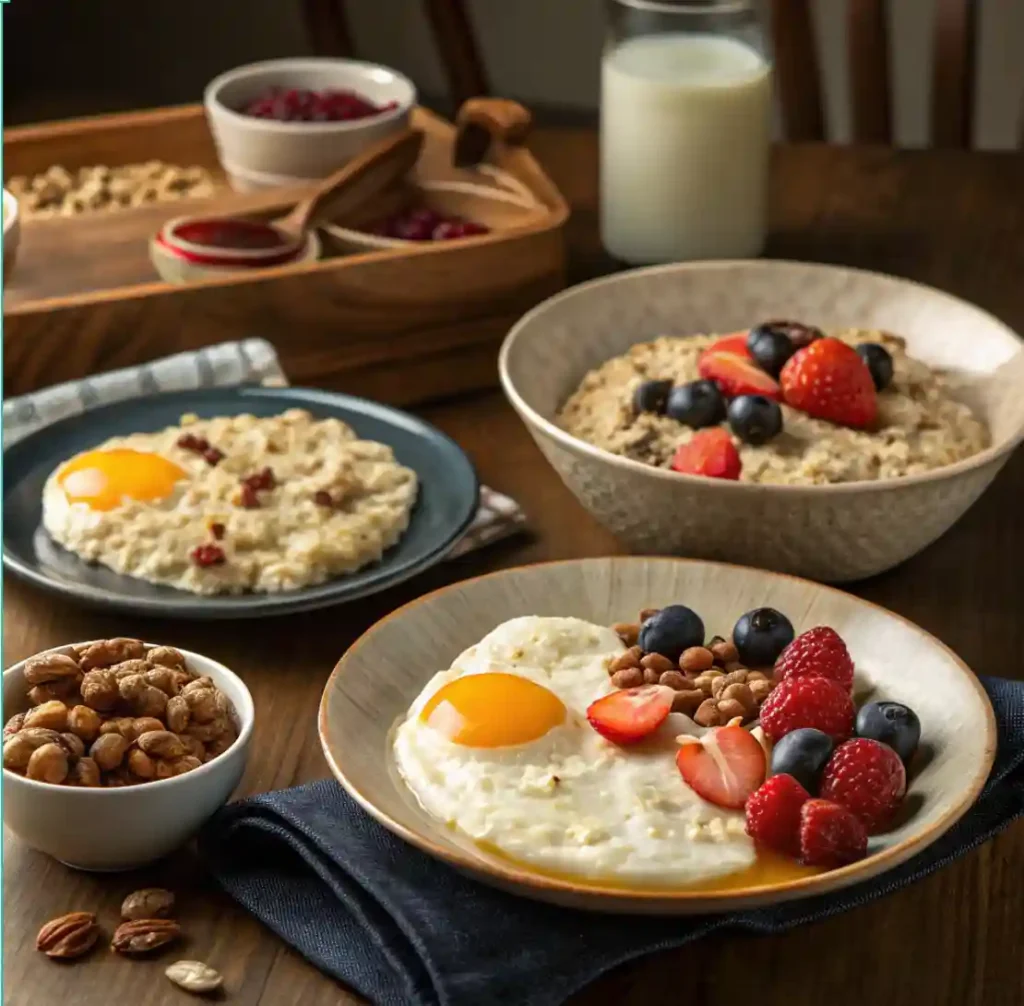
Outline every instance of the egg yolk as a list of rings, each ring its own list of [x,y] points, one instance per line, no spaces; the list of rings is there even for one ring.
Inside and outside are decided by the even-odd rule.
[[[493,748],[517,745],[536,740],[564,721],[566,710],[560,699],[546,688],[528,679],[513,674],[491,672],[461,677],[444,685],[428,701],[421,712],[421,719],[453,743],[473,748]]]
[[[125,498],[141,502],[147,502],[164,499],[172,493],[177,482],[187,477],[187,473],[176,464],[157,454],[129,449],[114,449],[85,453],[73,459],[60,470],[57,480],[70,503],[84,503],[93,510],[106,511],[121,505]]]

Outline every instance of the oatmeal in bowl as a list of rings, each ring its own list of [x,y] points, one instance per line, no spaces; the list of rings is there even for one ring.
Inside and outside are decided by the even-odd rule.
[[[890,276],[828,265],[766,260],[701,262],[632,270],[574,287],[539,305],[518,322],[503,343],[498,365],[504,391],[546,457],[579,501],[629,548],[642,553],[720,559],[831,581],[856,580],[894,567],[939,538],[981,495],[1024,437],[1024,345],[1010,329],[982,310],[945,293]]]
[[[276,416],[258,417],[249,414],[205,419],[186,414],[179,424],[155,433],[137,433],[113,438],[60,464],[50,475],[43,490],[43,524],[52,539],[81,558],[132,577],[203,595],[294,590],[348,574],[377,561],[406,531],[419,486],[415,472],[397,462],[390,446],[361,438],[338,418],[316,419],[304,409],[290,409]]]

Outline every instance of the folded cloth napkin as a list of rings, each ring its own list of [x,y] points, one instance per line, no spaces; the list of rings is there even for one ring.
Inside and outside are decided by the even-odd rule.
[[[288,382],[272,345],[264,339],[253,339],[224,343],[167,357],[148,363],[57,385],[34,393],[6,400],[3,405],[3,442],[6,447],[40,428],[67,417],[80,414],[96,406],[161,392],[257,383],[267,386],[286,386]],[[450,559],[516,533],[525,526],[525,515],[515,501],[487,487],[481,487],[479,509],[466,534],[452,547]]]
[[[219,885],[320,969],[350,985],[377,1006],[554,1006],[613,966],[648,953],[677,946],[724,928],[769,934],[844,911],[906,886],[976,847],[1024,813],[1024,682],[982,678],[995,709],[1000,739],[994,769],[977,803],[949,832],[904,865],[843,891],[751,911],[680,919],[609,916],[554,907],[506,894],[470,879],[395,838],[361,810],[335,781],[327,781],[265,794],[227,806],[212,819],[200,836],[200,851]]]

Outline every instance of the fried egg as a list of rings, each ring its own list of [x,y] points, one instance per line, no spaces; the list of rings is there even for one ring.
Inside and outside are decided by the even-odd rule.
[[[675,765],[676,737],[691,722],[674,713],[653,736],[627,749],[603,739],[587,722],[586,709],[594,700],[614,690],[606,667],[625,647],[612,630],[579,619],[526,616],[504,622],[429,681],[394,732],[393,751],[398,772],[425,811],[473,841],[509,857],[555,873],[634,884],[681,886],[744,869],[755,862],[755,848],[745,833],[743,813],[723,810],[705,802],[684,783]]]

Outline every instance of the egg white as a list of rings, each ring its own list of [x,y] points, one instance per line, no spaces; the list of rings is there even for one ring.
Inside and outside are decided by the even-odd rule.
[[[527,616],[504,622],[429,681],[395,731],[393,749],[397,770],[426,812],[477,842],[492,846],[512,858],[554,872],[637,884],[681,886],[739,870],[754,863],[756,851],[744,831],[744,815],[709,805],[684,783],[675,765],[676,735],[687,727],[675,713],[651,738],[625,749],[603,739],[586,721],[586,709],[594,700],[614,690],[607,671],[608,662],[625,649],[620,638],[609,629],[577,619]],[[438,689],[457,678],[491,671],[515,674],[546,687],[560,698],[567,710],[565,721],[530,743],[501,748],[470,748],[454,744],[420,719],[421,710]]]

